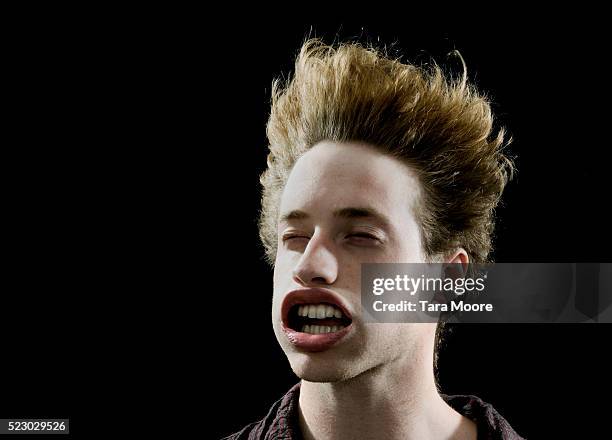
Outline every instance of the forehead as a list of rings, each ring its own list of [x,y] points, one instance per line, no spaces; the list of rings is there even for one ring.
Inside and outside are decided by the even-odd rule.
[[[321,142],[313,147],[298,160],[292,170],[284,190],[281,202],[281,213],[297,209],[313,212],[340,209],[346,206],[365,206],[373,208],[391,217],[405,214],[419,196],[420,189],[416,175],[412,169],[398,160],[384,154],[367,144],[351,143]]]

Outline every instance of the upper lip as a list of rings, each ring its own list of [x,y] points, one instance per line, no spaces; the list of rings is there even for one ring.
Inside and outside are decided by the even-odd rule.
[[[281,314],[284,326],[288,326],[288,322],[289,312],[292,307],[298,304],[311,304],[326,303],[331,304],[339,308],[345,317],[352,320],[352,316],[347,307],[339,296],[330,290],[318,288],[303,288],[290,291],[285,297],[282,303],[281,310]]]

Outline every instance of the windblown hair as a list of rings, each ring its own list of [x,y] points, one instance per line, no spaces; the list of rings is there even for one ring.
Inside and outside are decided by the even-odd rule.
[[[488,100],[467,83],[466,68],[459,79],[447,77],[437,65],[425,68],[390,59],[375,48],[367,48],[355,43],[345,43],[332,47],[312,38],[304,43],[296,60],[294,76],[285,82],[275,80],[273,84],[271,113],[267,125],[269,145],[268,167],[260,179],[263,186],[262,207],[259,224],[261,238],[269,263],[274,263],[277,247],[277,226],[280,197],[291,170],[298,158],[320,141],[364,142],[407,164],[416,172],[423,189],[415,214],[420,225],[425,255],[432,259],[463,246],[473,263],[488,262],[494,223],[494,211],[503,190],[514,169],[511,161],[504,153],[504,129],[494,132],[492,111]]]

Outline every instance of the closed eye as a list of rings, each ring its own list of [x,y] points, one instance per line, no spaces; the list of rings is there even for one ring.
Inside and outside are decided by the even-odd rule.
[[[370,234],[364,233],[352,233],[354,234],[349,234],[348,237],[354,237],[365,238],[374,239],[378,239],[378,238]]]
[[[296,239],[307,239],[308,241],[309,237],[304,235],[287,234],[289,235],[284,235],[282,236],[282,240],[283,242]]]
[[[352,242],[356,244],[365,244],[369,245],[382,243],[382,240],[378,237],[374,235],[367,233],[359,232],[357,233],[352,233],[347,235],[346,238]]]

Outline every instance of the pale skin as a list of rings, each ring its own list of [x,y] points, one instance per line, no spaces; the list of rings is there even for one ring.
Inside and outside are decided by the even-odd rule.
[[[277,338],[301,384],[299,404],[300,427],[306,440],[359,439],[476,439],[476,425],[444,403],[436,388],[433,367],[435,324],[365,324],[359,315],[360,301],[360,265],[364,262],[425,262],[418,223],[413,212],[420,193],[420,185],[412,168],[366,144],[322,142],[316,145],[299,159],[292,170],[282,195],[280,207],[281,217],[298,210],[301,214],[279,222],[278,231],[279,241],[274,273],[273,325]],[[353,331],[336,346],[324,351],[315,353],[301,351],[289,342],[280,328],[280,305],[287,292],[303,287],[324,287],[343,297],[353,317]],[[460,248],[448,255],[434,257],[440,261],[467,264],[468,258],[466,251]],[[342,216],[346,208],[366,209],[372,215]]]

